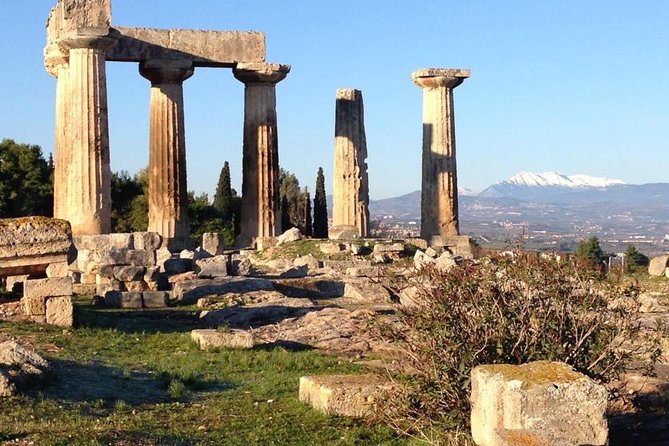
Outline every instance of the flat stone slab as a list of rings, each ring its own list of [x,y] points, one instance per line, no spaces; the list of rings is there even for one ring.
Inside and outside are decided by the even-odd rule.
[[[300,377],[299,386],[299,398],[317,410],[327,414],[347,417],[362,418],[372,415],[377,404],[388,396],[394,385],[375,375],[368,374],[366,375],[347,375],[313,376]]]
[[[28,299],[67,296],[71,296],[73,293],[73,285],[71,277],[56,277],[54,278],[27,280],[24,283],[24,297]]]
[[[201,350],[206,350],[210,348],[251,349],[254,345],[253,335],[248,331],[232,329],[228,331],[224,331],[212,329],[207,329],[203,330],[192,330],[191,337],[195,343],[199,346]]]
[[[518,436],[534,436],[554,443],[539,442],[535,444],[555,444],[559,442],[572,445],[605,446],[608,441],[608,427],[605,415],[608,397],[606,389],[563,363],[540,361],[519,366],[507,365],[487,365],[476,367],[471,374],[472,391],[471,398],[472,403],[471,424],[473,440],[480,446],[505,446],[536,443],[520,443],[515,440]]]
[[[274,291],[274,284],[269,280],[257,278],[233,277],[225,277],[223,278],[188,280],[176,283],[173,286],[172,297],[180,303],[186,305],[195,304],[199,298],[205,297],[211,295],[223,295],[229,293],[243,293],[255,291]]]

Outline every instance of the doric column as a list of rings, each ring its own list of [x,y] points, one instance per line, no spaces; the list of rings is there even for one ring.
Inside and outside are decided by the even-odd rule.
[[[365,161],[367,157],[367,149],[364,122],[364,108],[361,90],[345,89],[339,89],[336,95],[335,152],[334,158],[333,189],[333,227],[330,232],[330,237],[339,238],[344,237],[348,234],[360,237],[369,237],[369,198],[367,165]]]
[[[423,90],[423,140],[422,173],[421,232],[421,237],[431,242],[436,237],[444,238],[459,235],[458,202],[455,137],[455,128],[453,94],[453,89],[470,76],[470,70],[452,69],[424,69],[412,73],[412,81]]]
[[[256,63],[243,63],[234,68],[234,76],[245,84],[245,106],[243,158],[242,207],[240,244],[245,245],[253,242],[255,238],[277,236],[280,230],[279,163],[276,106],[276,84],[284,79],[290,71],[290,65]]]
[[[61,107],[59,128],[65,133],[66,147],[58,157],[60,162],[68,166],[65,191],[65,203],[59,202],[58,212],[71,223],[74,235],[104,234],[111,232],[111,181],[105,60],[105,52],[115,44],[116,40],[106,35],[79,35],[60,40],[59,43],[64,50],[69,51],[69,65],[66,86],[61,92]]]
[[[183,82],[194,74],[192,61],[148,61],[140,64],[140,74],[151,82],[150,126],[149,187],[148,208],[149,206],[148,230],[159,233],[168,241],[173,240],[184,241],[189,235],[187,212],[187,178],[184,121]]]
[[[54,218],[67,219],[67,187],[69,175],[69,145],[67,141],[68,133],[66,127],[67,120],[66,113],[66,105],[68,94],[68,85],[69,59],[68,54],[56,44],[51,44],[45,50],[45,67],[48,72],[57,79],[55,125],[54,166]]]

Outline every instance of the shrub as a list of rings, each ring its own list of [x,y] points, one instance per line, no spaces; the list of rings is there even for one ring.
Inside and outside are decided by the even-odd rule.
[[[411,279],[417,285],[420,305],[400,313],[401,323],[383,326],[382,334],[397,343],[411,373],[402,392],[395,398],[391,398],[386,409],[388,420],[397,430],[426,439],[435,437],[434,430],[466,430],[469,424],[470,371],[477,365],[497,363],[518,364],[539,360],[565,361],[579,371],[601,382],[606,382],[621,372],[634,353],[629,344],[639,335],[637,287],[601,281],[592,269],[578,269],[575,264],[519,255],[512,259],[485,259],[479,263],[468,262],[447,272],[426,268]]]

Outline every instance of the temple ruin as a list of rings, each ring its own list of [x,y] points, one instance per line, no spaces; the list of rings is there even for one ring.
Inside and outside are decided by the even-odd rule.
[[[428,241],[431,245],[448,246],[461,245],[462,241],[456,239],[459,235],[458,198],[455,140],[455,123],[453,89],[461,84],[471,74],[469,70],[432,68],[415,71],[412,75],[413,83],[423,90],[423,145],[422,168],[421,223],[421,238]]]
[[[111,0],[59,0],[49,15],[45,53],[45,67],[57,80],[54,192],[54,217],[70,221],[74,235],[103,234],[111,231],[111,177],[105,65],[107,61],[137,63],[141,75],[151,82],[149,169],[149,231],[159,232],[167,242],[185,240],[188,236],[187,210],[186,145],[184,125],[183,84],[198,67],[233,68],[235,77],[245,85],[245,101],[242,216],[243,240],[250,243],[254,238],[278,236],[279,212],[278,181],[278,151],[275,86],[289,74],[290,66],[266,63],[265,35],[258,32],[171,30],[111,26]]]
[[[335,152],[334,159],[333,182],[333,204],[332,227],[330,231],[330,238],[369,237],[369,192],[367,166],[366,162],[367,154],[367,149],[364,119],[364,109],[362,91],[352,89],[339,89],[336,96]]]

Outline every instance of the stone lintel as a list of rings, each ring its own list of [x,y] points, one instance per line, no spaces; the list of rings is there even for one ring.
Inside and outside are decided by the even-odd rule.
[[[461,84],[463,81],[471,76],[471,71],[468,69],[453,69],[431,68],[426,68],[413,72],[411,76],[413,83],[421,88],[436,88],[441,87],[450,88],[454,88]]]
[[[117,42],[118,34],[112,28],[96,27],[85,27],[78,28],[72,32],[60,38],[57,43],[66,51],[71,49],[84,48],[98,49],[106,51],[113,47]]]
[[[266,83],[275,84],[283,80],[291,70],[291,66],[287,65],[272,63],[240,63],[233,69],[234,77],[244,83]]]
[[[266,50],[264,33],[256,32],[186,30],[177,29],[171,30],[162,29],[114,27],[118,34],[119,43],[107,53],[106,59],[110,61],[125,62],[142,62],[154,59],[182,59],[191,60],[195,67],[233,67],[240,62],[264,62]]]

